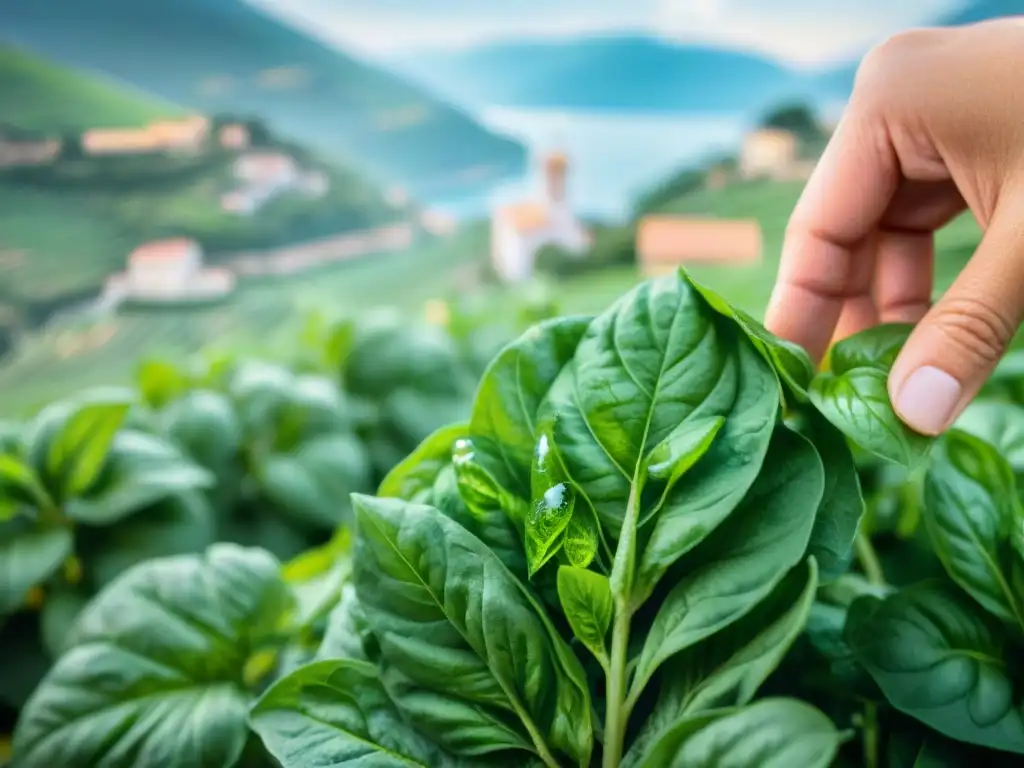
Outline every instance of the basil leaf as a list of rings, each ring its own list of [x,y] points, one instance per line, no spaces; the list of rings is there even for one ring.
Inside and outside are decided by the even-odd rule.
[[[551,388],[541,408],[541,420],[552,425],[552,441],[579,496],[575,504],[591,507],[609,540],[636,536],[636,524],[647,517],[642,507],[624,531],[628,510],[642,500],[644,461],[652,450],[688,421],[707,424],[706,419],[726,418],[705,455],[679,479],[658,513],[631,592],[636,605],[646,599],[665,570],[721,522],[753,481],[763,459],[780,405],[775,374],[733,324],[711,310],[695,289],[678,274],[639,285],[591,323],[572,358]],[[631,565],[622,572],[627,584],[634,581]]]
[[[860,481],[853,456],[843,434],[817,412],[809,412],[805,429],[800,432],[812,442],[820,456],[825,472],[825,486],[810,539],[809,551],[819,563],[822,581],[829,582],[846,573],[852,561],[853,549],[865,508]]]
[[[580,766],[588,765],[593,745],[590,702],[582,668],[542,613],[536,602],[494,554],[466,530],[433,508],[392,499],[355,498],[356,528],[355,588],[371,629],[380,646],[387,688],[410,723],[456,754],[479,755],[510,748],[528,750],[553,762],[552,751],[563,753]]]
[[[661,605],[639,657],[630,695],[634,701],[659,666],[667,659],[728,626],[754,608],[804,556],[825,482],[822,463],[813,447],[805,438],[780,425],[776,431],[761,473],[737,509],[730,516],[728,525],[718,529],[679,565],[684,574]]]
[[[798,403],[806,402],[808,398],[807,389],[815,374],[815,368],[807,352],[800,346],[776,336],[768,331],[763,325],[748,314],[709,289],[697,283],[685,270],[681,270],[682,274],[703,297],[714,310],[736,322],[757,349],[778,374],[783,391],[788,393],[791,399]]]
[[[237,499],[243,471],[241,457],[243,440],[241,424],[230,400],[220,393],[204,390],[196,390],[186,394],[166,407],[159,416],[159,430],[183,450],[193,461],[213,474],[217,482],[215,498],[219,507],[229,506]]]
[[[1009,464],[1018,476],[1024,475],[1024,407],[1015,404],[996,402],[975,401],[968,406],[953,426],[990,443]]]
[[[210,548],[204,556],[182,556],[151,561],[130,570],[100,594],[80,614],[64,655],[57,661],[23,709],[13,738],[14,764],[28,768],[59,765],[102,765],[108,768],[128,768],[139,765],[188,765],[200,768],[221,768],[235,764],[247,741],[248,694],[240,685],[248,654],[278,625],[288,597],[275,560],[265,552],[221,544]]]
[[[102,470],[111,443],[123,423],[135,398],[130,392],[117,389],[98,389],[83,394],[75,400],[56,403],[43,410],[34,420],[32,430],[27,439],[28,455],[35,471],[46,482],[50,482],[55,495],[62,499],[79,496],[91,487]]]
[[[811,401],[820,412],[851,440],[864,450],[909,468],[919,465],[928,452],[933,439],[917,433],[904,424],[892,408],[887,387],[889,370],[907,336],[907,327],[902,325],[882,325],[844,339],[830,350],[828,361],[831,369],[818,374],[812,382],[809,391]]]
[[[1011,652],[1001,627],[970,600],[944,582],[924,582],[902,590],[884,600],[867,597],[856,600],[851,607],[844,635],[859,662],[866,668],[894,707],[956,740],[1024,755],[1024,718],[1020,691],[1006,659]]]
[[[828,768],[836,757],[842,739],[832,723],[824,714],[806,703],[791,699],[764,699],[739,711],[715,720],[684,740],[680,748],[666,768],[714,768],[725,765],[736,768]]]
[[[432,487],[440,471],[451,463],[453,450],[457,442],[469,436],[469,424],[455,424],[439,429],[429,436],[407,457],[392,468],[381,483],[377,495],[384,497],[395,497],[413,501],[418,494]]]
[[[694,723],[700,715],[709,716],[722,708],[744,706],[752,700],[758,688],[777,667],[804,627],[814,599],[818,583],[815,560],[811,559],[792,570],[770,595],[739,621],[670,660],[665,666],[661,691],[657,703],[623,762],[623,768],[634,765],[654,765],[676,751],[681,740],[678,723]]]
[[[1024,520],[1024,511],[1017,496],[1013,471],[1006,461],[989,443],[954,428],[937,442],[924,484],[924,519],[937,556],[952,579],[990,613],[1024,631],[1024,592],[1019,591],[1024,584],[1024,563],[1011,544],[1011,530]]]
[[[285,516],[304,529],[331,531],[350,518],[351,510],[348,500],[350,494],[368,489],[371,485],[371,466],[363,447],[357,439],[345,432],[310,438],[286,453],[273,453],[258,464],[256,471],[257,480],[267,500]]]
[[[269,753],[285,768],[304,766],[372,766],[376,768],[432,768],[450,763],[435,745],[406,725],[382,686],[378,670],[366,662],[351,660],[331,660],[316,662],[298,669],[272,685],[251,709],[250,723]]]
[[[98,477],[94,489],[84,496],[68,500],[64,506],[68,518],[94,526],[108,526],[142,509],[184,492],[212,487],[215,481],[211,474],[193,463],[172,446],[159,438],[140,432],[125,430],[116,435],[111,445],[104,470]]]
[[[13,612],[21,607],[29,590],[54,574],[72,553],[73,539],[71,531],[65,527],[38,527],[23,518],[0,524],[0,617]]]
[[[611,624],[613,613],[613,601],[608,578],[602,575],[579,567],[561,566],[557,576],[557,591],[562,608],[576,638],[580,640],[603,665],[607,666],[608,661],[605,639]]]
[[[537,418],[540,403],[562,369],[572,357],[592,318],[580,316],[554,319],[536,325],[500,353],[484,372],[473,406],[470,430],[475,448],[495,455],[499,460],[492,470],[500,483],[514,493],[526,498],[530,496],[530,468],[538,437]]]

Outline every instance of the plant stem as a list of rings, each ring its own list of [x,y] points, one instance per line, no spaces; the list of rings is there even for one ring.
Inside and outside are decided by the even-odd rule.
[[[883,588],[886,584],[885,575],[875,550],[868,536],[862,532],[859,532],[856,539],[856,553],[859,562],[869,583]]]
[[[625,705],[627,690],[627,657],[631,620],[631,613],[627,601],[619,600],[613,630],[610,665],[607,688],[603,768],[618,768],[623,753],[628,715]]]
[[[879,746],[877,712],[876,705],[872,702],[866,702],[864,706],[863,740],[864,762],[865,768],[878,768]]]

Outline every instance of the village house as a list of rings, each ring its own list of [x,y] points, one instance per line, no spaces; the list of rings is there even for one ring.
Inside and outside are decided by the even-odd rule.
[[[775,178],[786,173],[789,168],[797,159],[799,144],[797,137],[792,131],[770,128],[764,128],[747,133],[742,143],[739,166],[741,176],[748,179],[761,178]]]
[[[62,142],[56,139],[10,138],[0,135],[0,168],[46,165],[55,161],[62,150]]]
[[[249,147],[251,140],[251,136],[248,127],[240,123],[232,123],[221,126],[218,133],[218,141],[221,147],[226,149],[239,150],[245,149]]]
[[[323,171],[303,171],[291,156],[277,152],[259,152],[240,155],[234,162],[233,173],[241,186],[222,195],[220,201],[222,211],[248,216],[255,213],[274,197],[293,189],[313,199],[323,197],[330,189],[330,180]]]
[[[235,288],[235,276],[230,270],[204,267],[202,249],[196,241],[186,238],[171,238],[147,242],[137,247],[129,256],[126,272],[108,278],[104,299],[114,305],[127,301],[154,303],[179,302],[197,303],[227,297]]]
[[[668,273],[682,265],[699,263],[710,264],[749,265],[761,261],[762,237],[759,223],[752,219],[716,219],[666,214],[644,216],[637,224],[635,248],[638,265],[643,275],[648,278]]]
[[[532,276],[537,253],[545,245],[555,245],[571,254],[582,255],[591,244],[591,237],[574,215],[567,201],[566,186],[568,160],[564,154],[555,153],[544,158],[542,175],[544,192],[541,200],[515,203],[497,208],[492,215],[491,236],[491,259],[496,273],[503,281],[511,283],[525,281]]]
[[[235,161],[233,167],[233,174],[237,180],[253,186],[280,188],[290,186],[295,183],[298,177],[298,169],[294,159],[284,153],[274,152],[251,152],[240,155]]]
[[[165,152],[200,152],[204,146],[210,129],[209,119],[202,116],[192,116],[177,120],[168,120],[151,123],[141,128],[96,128],[85,131],[81,137],[82,150],[89,155],[126,155]]]

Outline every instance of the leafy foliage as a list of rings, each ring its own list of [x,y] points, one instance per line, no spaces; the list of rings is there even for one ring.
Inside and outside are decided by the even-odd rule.
[[[829,765],[844,739],[829,719],[808,705],[785,698],[755,702],[758,688],[782,659],[806,621],[820,573],[809,546],[817,520],[831,518],[834,506],[825,502],[825,468],[814,442],[782,422],[783,395],[809,383],[810,363],[748,319],[680,274],[641,285],[600,316],[559,318],[540,323],[503,350],[485,371],[467,421],[437,430],[383,480],[379,497],[357,496],[352,586],[363,626],[355,656],[318,661],[284,676],[253,710],[253,725],[270,751],[286,768],[374,755],[387,764],[470,764],[485,757],[488,765],[715,765],[726,754],[742,755],[746,766],[798,759],[808,765]],[[371,712],[414,729],[407,739],[365,729]],[[333,700],[358,708],[360,718],[318,708]],[[857,521],[840,517],[830,525],[856,528]],[[440,752],[426,757],[424,741]],[[786,366],[782,349],[798,363]],[[342,689],[339,680],[363,680]]]
[[[2,670],[5,695],[19,713],[14,766],[491,766],[768,767],[1016,765],[1024,751],[1021,651],[1024,645],[1024,513],[1020,494],[1023,391],[1005,369],[949,433],[933,440],[905,430],[890,406],[884,384],[907,329],[887,325],[837,343],[820,373],[803,353],[682,273],[643,283],[598,316],[543,319],[480,365],[470,362],[471,331],[404,336],[391,319],[310,327],[300,373],[255,361],[219,360],[193,372],[153,363],[140,371],[141,404],[125,393],[99,391],[45,410],[33,423],[0,428],[0,568],[6,591],[5,647],[37,645],[58,660],[51,669],[20,654]],[[401,415],[403,397],[423,420]]]

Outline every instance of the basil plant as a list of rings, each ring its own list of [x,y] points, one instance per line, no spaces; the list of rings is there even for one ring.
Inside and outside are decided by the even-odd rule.
[[[803,629],[818,586],[846,570],[862,507],[852,456],[840,432],[809,403],[810,363],[802,352],[768,335],[759,325],[680,273],[641,285],[598,317],[568,317],[540,323],[502,351],[484,373],[468,421],[437,430],[385,478],[376,496],[356,495],[351,589],[335,609],[318,658],[272,684],[251,711],[251,724],[269,752],[284,768],[330,765],[683,766],[829,766],[845,737],[823,713],[786,696],[758,698],[758,691]]]

